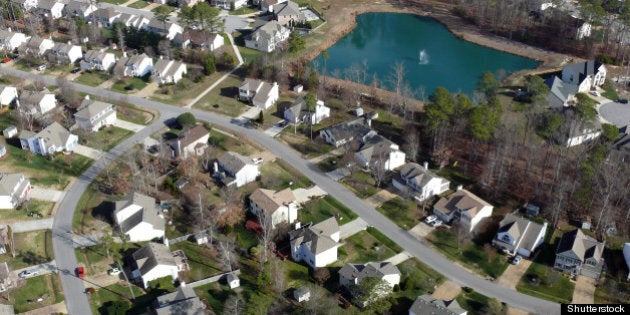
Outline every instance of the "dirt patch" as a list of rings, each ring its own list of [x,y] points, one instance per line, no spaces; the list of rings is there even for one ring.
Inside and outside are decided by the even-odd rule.
[[[438,287],[432,295],[432,297],[446,301],[454,300],[461,292],[461,287],[455,283],[447,279],[443,284]]]
[[[497,283],[502,286],[507,288],[514,289],[520,280],[522,276],[526,273],[531,264],[530,260],[523,259],[518,265],[512,265],[511,263],[501,276],[497,279]]]
[[[595,284],[595,280],[591,278],[584,276],[578,276],[574,290],[572,303],[579,304],[594,304]]]

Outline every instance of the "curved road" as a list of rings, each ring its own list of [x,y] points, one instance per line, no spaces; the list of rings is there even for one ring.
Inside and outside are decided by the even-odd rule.
[[[233,130],[258,143],[286,161],[331,195],[350,208],[371,226],[376,228],[409,253],[459,285],[471,287],[480,293],[498,299],[513,307],[537,314],[560,314],[559,304],[530,296],[503,287],[483,279],[466,271],[423,244],[406,231],[396,225],[383,215],[343,186],[327,177],[314,165],[301,158],[293,151],[274,139],[257,130],[245,128],[231,123],[231,118],[199,110],[189,110],[111,91],[72,83],[76,90],[112,100],[131,103],[159,111],[163,117],[154,123],[120,144],[102,157],[80,177],[70,190],[60,205],[60,209],[53,226],[53,245],[58,266],[61,270],[70,272],[61,274],[62,284],[65,292],[69,314],[88,314],[90,311],[87,297],[83,295],[84,287],[83,282],[74,276],[73,269],[78,265],[71,242],[67,240],[67,233],[71,230],[73,213],[80,197],[91,181],[109,164],[140,140],[162,127],[162,120],[190,111],[199,119],[224,128]],[[41,80],[47,85],[56,85],[56,79],[22,71],[7,67],[0,67],[0,72],[31,80]]]

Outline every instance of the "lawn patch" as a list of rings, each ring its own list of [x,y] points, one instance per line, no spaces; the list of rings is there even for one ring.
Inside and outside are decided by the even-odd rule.
[[[558,271],[554,270],[552,266],[555,260],[555,247],[548,243],[544,243],[540,252],[519,282],[516,287],[517,291],[530,295],[561,303],[571,303],[575,286],[573,282]]]
[[[127,303],[129,310],[132,306],[130,302],[132,296],[130,292],[130,289],[127,285],[115,284],[106,287],[98,288],[95,292],[89,296],[89,301],[92,308],[93,314],[108,314],[107,306],[108,307],[114,302],[120,302]],[[134,285],[131,285],[131,290],[133,290],[135,296],[139,298],[138,301],[144,302],[145,306],[150,305],[145,302],[149,300],[141,289]],[[151,296],[149,297],[153,298],[155,297]],[[150,304],[153,301],[149,301]]]
[[[95,87],[110,79],[111,77],[107,72],[103,71],[92,71],[88,70],[83,72],[80,76],[75,79],[75,82],[86,85]]]
[[[382,261],[395,255],[397,253],[385,244],[381,242],[370,233],[367,231],[361,231],[344,240],[345,245],[340,248],[339,253],[339,259],[344,263],[362,263]]]
[[[133,135],[134,133],[128,130],[113,126],[109,126],[99,130],[98,132],[88,133],[85,134],[80,137],[81,144],[97,149],[104,151],[109,151],[125,139]]]
[[[605,90],[604,91],[603,93],[601,93],[602,96],[609,99],[613,101],[617,100],[619,97],[613,84],[607,81],[607,82],[603,83],[605,84],[601,87]]]
[[[13,241],[16,252],[16,258],[12,258],[9,253],[0,256],[0,262],[8,261],[12,269],[19,269],[43,263],[48,262],[54,259],[54,254],[52,248],[52,234],[51,230],[41,230],[29,232],[13,234]]]
[[[131,93],[142,90],[148,84],[142,78],[135,77],[131,78],[127,78],[121,79],[117,81],[112,85],[111,90],[121,93]]]
[[[245,6],[234,10],[229,11],[229,15],[242,15],[254,13],[259,11],[257,8]]]
[[[456,299],[459,305],[464,309],[474,314],[480,314],[484,313],[495,314],[504,314],[506,306],[495,299],[486,296],[477,292],[470,288],[463,288],[462,292]]]
[[[123,120],[137,124],[144,125],[148,125],[157,116],[153,113],[148,111],[131,104],[127,105],[120,105],[116,106],[117,116],[118,119]]]
[[[26,221],[31,220],[38,219],[42,217],[49,217],[51,214],[54,206],[54,202],[32,199],[22,202],[22,205],[16,209],[6,209],[0,212],[0,222],[7,223],[18,221]],[[28,215],[32,213],[41,215],[37,216]]]
[[[437,272],[415,258],[411,258],[397,266],[401,273],[401,279],[402,281],[400,285],[401,291],[395,292],[393,296],[397,302],[395,306],[391,309],[393,314],[400,313],[406,311],[410,308],[416,297],[423,294],[432,293],[435,287],[440,285],[445,279],[442,275]]]
[[[180,280],[190,282],[204,279],[219,274],[223,272],[220,266],[213,257],[215,257],[216,253],[208,247],[202,245],[198,245],[189,241],[183,241],[170,246],[170,251],[183,250],[188,259],[188,263],[190,267],[190,271],[185,271],[181,273]]]
[[[176,8],[174,6],[166,5],[161,5],[156,7],[151,10],[152,12],[157,13],[159,7],[164,7],[167,9],[159,9],[161,10],[165,10],[165,13],[169,13],[173,12]],[[124,0],[119,0],[122,1]]]
[[[85,191],[81,197],[74,212],[73,223],[73,230],[80,234],[87,234],[95,232],[113,223],[111,215],[114,206],[110,198],[112,198],[96,190],[95,184],[91,184]]]
[[[64,300],[64,298],[58,276],[54,274],[49,274],[23,280],[25,284],[19,288],[11,290],[10,297],[15,309],[16,313],[26,312],[31,310],[58,303]],[[42,298],[43,301],[37,303],[37,298]]]
[[[393,221],[399,226],[406,230],[410,229],[417,224],[420,218],[420,212],[418,208],[418,204],[411,200],[404,199],[397,197],[384,203],[379,207],[375,208],[381,213]]]
[[[194,105],[195,108],[216,112],[232,117],[236,117],[249,108],[247,104],[238,100],[237,98],[238,94],[238,88],[242,82],[242,78],[236,75],[232,74],[197,102]]]
[[[321,198],[307,202],[298,212],[298,217],[299,221],[305,223],[312,222],[316,224],[331,217],[336,217],[339,224],[342,225],[351,221],[358,217],[357,215],[348,208],[333,197],[329,195],[327,195]]]
[[[258,59],[261,53],[260,51],[245,47],[241,46],[237,46],[241,55],[243,59],[244,63],[246,63],[254,61]]]
[[[146,7],[151,4],[150,2],[141,0],[132,3],[128,5],[128,7],[136,9],[142,9]]]
[[[359,170],[353,172],[352,175],[342,178],[341,182],[351,189],[359,198],[364,199],[369,197],[377,193],[378,191],[375,185],[376,182],[369,172]]]
[[[277,159],[273,162],[263,163],[260,169],[261,173],[261,188],[276,190],[281,190],[290,187],[292,189],[309,187],[313,185],[311,181],[281,159]]]

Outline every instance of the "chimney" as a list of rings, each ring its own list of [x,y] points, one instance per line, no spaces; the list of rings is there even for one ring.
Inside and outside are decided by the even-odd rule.
[[[187,282],[183,281],[181,282],[180,283],[181,288],[182,287],[186,287],[186,283]]]
[[[159,59],[162,60],[163,58],[162,54],[161,56],[160,54]]]
[[[457,191],[459,191],[463,189],[463,186],[462,185],[458,185],[457,187]]]
[[[424,170],[428,170],[428,162],[425,161],[423,164]]]
[[[217,173],[219,172],[218,167],[218,163],[216,162],[214,162],[214,172]]]
[[[12,32],[12,28],[11,30],[10,26],[7,30],[10,32]]]

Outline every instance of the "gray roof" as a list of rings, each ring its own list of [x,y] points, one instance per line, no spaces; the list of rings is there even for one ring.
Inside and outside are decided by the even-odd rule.
[[[159,59],[155,64],[153,69],[154,73],[156,73],[161,77],[171,76],[175,74],[175,73],[179,68],[183,66],[186,67],[186,66],[183,62],[179,61],[163,59]]]
[[[500,223],[497,233],[502,233],[506,232],[516,240],[515,244],[517,244],[519,248],[533,249],[541,232],[546,229],[546,224],[537,223],[522,217],[517,216],[509,212]],[[514,249],[507,246],[509,250]],[[506,246],[511,244],[502,244]]]
[[[487,202],[479,197],[464,189],[461,189],[450,195],[446,197],[441,198],[434,206],[434,208],[445,214],[449,214],[452,212],[459,210],[468,212],[471,218],[476,216],[476,213],[484,207],[487,206],[492,206]]]
[[[93,14],[95,17],[104,19],[108,19],[108,20],[121,14],[121,13],[116,10],[115,10],[110,7],[106,8],[100,8],[94,11]]]
[[[222,168],[231,172],[235,174],[247,165],[252,163],[245,157],[235,152],[230,151],[222,155],[218,160],[219,164],[221,164]]]
[[[44,139],[48,146],[54,145],[58,147],[64,147],[68,139],[72,134],[66,129],[57,122],[53,122],[53,123],[37,134],[36,133],[36,137]]]
[[[117,214],[123,209],[133,204],[138,205],[142,208],[122,222],[118,222],[124,234],[142,222],[145,222],[150,224],[156,229],[164,230],[165,222],[164,218],[160,216],[160,209],[156,205],[155,199],[151,197],[138,193],[132,193],[122,200],[115,203],[115,213]]]
[[[310,227],[306,227],[289,232],[289,236],[292,248],[304,244],[309,250],[311,252],[316,255],[341,245],[331,238],[331,235],[340,231],[339,225],[334,217],[330,218]]]
[[[364,144],[361,147],[359,151],[368,162],[372,161],[372,159],[380,159],[384,161],[389,159],[389,154],[393,151],[397,151],[397,145],[391,141],[380,135],[375,135],[366,140]]]
[[[252,193],[249,198],[252,201],[260,208],[265,211],[271,214],[281,207],[287,204],[294,202],[297,199],[289,187],[283,190],[277,191],[259,188]]]
[[[20,104],[20,106],[34,106],[38,105],[45,96],[51,94],[55,95],[46,88],[42,89],[44,90],[38,91],[26,91],[22,93],[21,94],[19,98]]]
[[[46,10],[50,10],[58,3],[59,3],[65,6],[65,4],[59,1],[53,0],[39,0],[37,3],[37,8]]]
[[[55,45],[53,47],[53,51],[56,52],[62,52],[67,54],[75,45],[64,43],[55,43]]]
[[[156,312],[159,315],[173,315],[171,314],[191,315],[204,314],[205,305],[199,298],[192,287],[180,286],[174,292],[165,294],[156,298],[155,302]]]
[[[431,314],[434,315],[460,315],[465,314],[468,312],[460,307],[456,300],[448,301],[443,301],[443,300],[434,298],[427,294],[423,294],[425,295],[418,296],[414,302],[409,310],[410,314],[412,312],[417,315]]]
[[[16,186],[20,181],[24,175],[25,174],[19,173],[0,173],[0,195],[4,195],[4,196],[12,194]]]
[[[175,259],[169,249],[166,245],[151,242],[134,252],[132,256],[141,274],[144,275],[157,266],[160,265],[177,266]]]
[[[326,130],[337,140],[348,139],[352,138],[353,139],[361,138],[367,134],[372,130],[365,118],[359,117],[342,122],[329,127]]]
[[[599,62],[594,60],[590,60],[584,62],[573,64],[568,65],[564,67],[564,70],[568,68],[579,75],[578,82],[581,83],[589,76],[596,75],[597,71],[602,64]]]
[[[88,61],[92,62],[91,61],[96,59],[101,61],[108,55],[112,55],[114,54],[98,50],[90,50],[86,52],[84,56],[84,60]]]
[[[345,278],[350,279],[358,279],[358,282],[362,281],[365,278],[372,277],[376,277],[382,279],[384,276],[389,275],[396,274],[400,275],[400,272],[396,266],[389,262],[369,262],[365,264],[354,264],[348,263],[342,267],[339,271],[339,275]]]
[[[578,86],[573,84],[569,84],[564,82],[557,76],[553,76],[544,81],[550,89],[550,91],[547,97],[547,100],[549,107],[556,108],[562,108],[570,95],[576,96],[575,95],[578,91]]]
[[[80,117],[84,118],[89,119],[91,118],[112,106],[113,104],[95,100],[84,99],[81,104],[78,111],[74,115],[76,117]]]
[[[592,237],[586,235],[579,229],[570,232],[566,232],[562,237],[559,243],[556,254],[563,255],[568,254],[574,256],[583,261],[587,259],[592,258],[599,262],[601,261],[604,247],[604,242],[599,242]]]
[[[298,19],[302,18],[303,20],[304,17],[302,13],[300,12],[299,7],[295,2],[289,1],[287,1],[282,3],[278,4],[274,7],[274,14],[278,16],[289,16],[296,15],[300,16]]]
[[[300,297],[305,295],[310,294],[310,288],[307,286],[303,286],[301,287],[296,289],[294,295]]]
[[[407,163],[401,168],[399,173],[401,177],[410,180],[415,180],[419,186],[423,187],[430,181],[435,178],[440,179],[444,181],[446,180],[436,175],[432,171],[428,170],[416,163],[410,162],[412,163]]]

